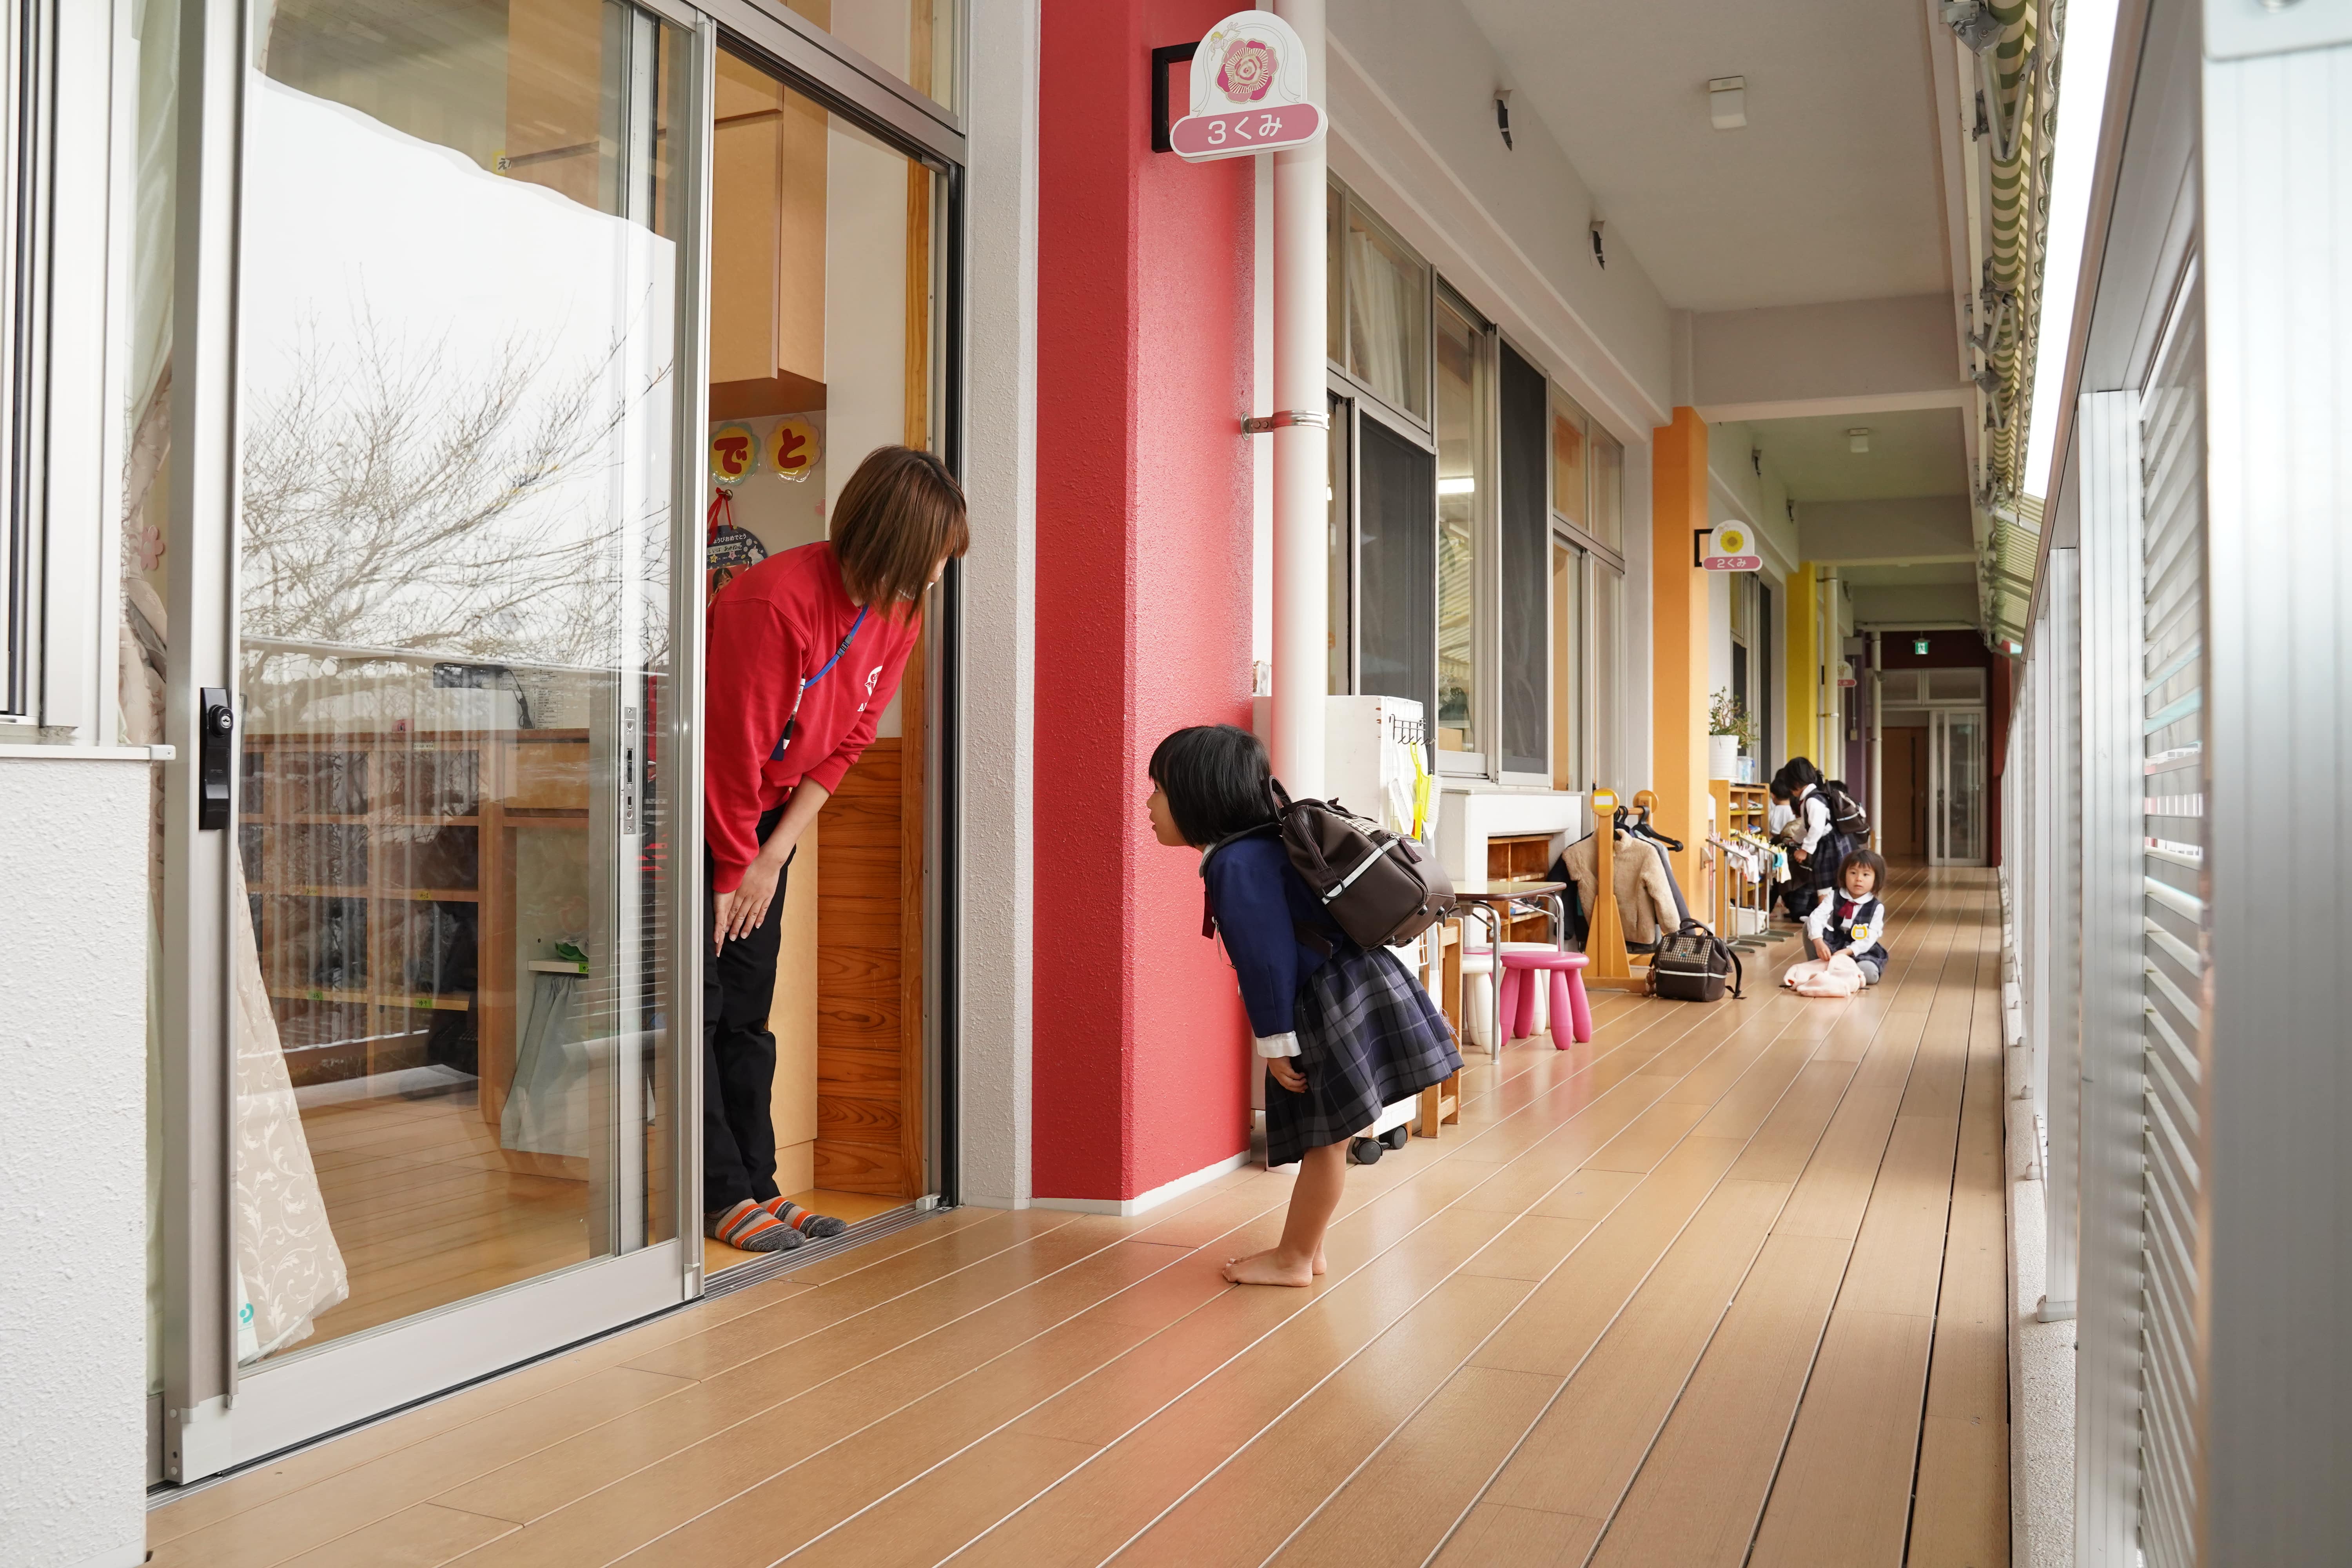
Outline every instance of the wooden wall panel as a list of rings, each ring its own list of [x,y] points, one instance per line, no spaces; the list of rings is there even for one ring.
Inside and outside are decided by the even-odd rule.
[[[919,1076],[909,1073],[908,1034],[919,1037],[919,1019],[911,1032],[906,1008],[906,931],[904,795],[900,739],[877,739],[827,805],[821,819],[825,864],[818,897],[816,1186],[824,1189],[899,1197],[919,1195],[921,1173],[905,1136],[909,1109],[919,1104]]]

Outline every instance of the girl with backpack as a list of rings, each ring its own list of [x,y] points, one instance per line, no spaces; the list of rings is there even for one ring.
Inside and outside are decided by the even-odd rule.
[[[1788,761],[1775,776],[1774,784],[1785,786],[1795,816],[1790,826],[1792,878],[1784,895],[1792,918],[1802,920],[1817,902],[1822,892],[1833,888],[1840,865],[1855,846],[1837,829],[1822,774],[1808,758],[1797,757]]]
[[[1266,1066],[1267,1163],[1299,1165],[1280,1243],[1269,1250],[1228,1261],[1223,1274],[1234,1283],[1306,1287],[1325,1271],[1324,1237],[1343,1190],[1348,1142],[1371,1125],[1385,1107],[1442,1082],[1462,1068],[1450,1027],[1426,992],[1385,949],[1364,950],[1344,933],[1292,865],[1278,828],[1267,752],[1255,736],[1232,725],[1180,729],[1161,742],[1150,759],[1149,815],[1159,843],[1199,850],[1205,899],[1204,935],[1221,936],[1238,981],[1259,1056]]]

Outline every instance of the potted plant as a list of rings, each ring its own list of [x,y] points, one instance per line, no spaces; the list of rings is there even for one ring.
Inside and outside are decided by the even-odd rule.
[[[1740,752],[1753,750],[1757,742],[1754,721],[1743,701],[1727,689],[1719,689],[1710,697],[1708,775],[1710,779],[1734,780],[1738,775]]]

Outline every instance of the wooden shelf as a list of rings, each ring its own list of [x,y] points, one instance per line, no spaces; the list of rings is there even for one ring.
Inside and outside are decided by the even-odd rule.
[[[390,889],[363,886],[322,886],[317,885],[285,887],[248,884],[248,893],[277,896],[350,899],[386,902],[437,901],[480,902],[482,895],[478,889]]]
[[[268,994],[278,999],[350,1004],[360,1004],[419,1010],[469,1011],[474,1007],[473,993],[409,994],[333,988],[286,988],[274,986],[268,988]]]

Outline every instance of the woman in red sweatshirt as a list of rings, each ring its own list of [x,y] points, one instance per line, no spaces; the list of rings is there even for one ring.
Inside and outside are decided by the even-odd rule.
[[[704,969],[704,1232],[747,1251],[772,1251],[843,1227],[785,1203],[777,1190],[771,1103],[777,1047],[767,1025],[775,981],[785,874],[798,840],[873,738],[919,631],[922,594],[969,544],[963,494],[942,463],[927,452],[890,446],[870,452],[845,487],[834,509],[829,541],[782,552],[739,574],[719,592],[709,611],[705,758],[706,867],[711,946]]]

